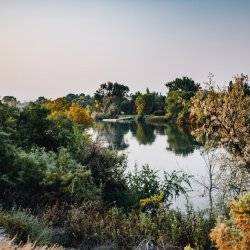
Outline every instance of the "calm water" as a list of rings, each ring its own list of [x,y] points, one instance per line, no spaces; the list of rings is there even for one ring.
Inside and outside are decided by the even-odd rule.
[[[195,176],[191,181],[193,191],[189,192],[190,201],[196,209],[200,208],[200,209],[208,207],[208,197],[204,193],[202,185],[198,184],[196,180],[201,181],[205,183],[209,181],[208,177],[209,173],[202,154],[202,149],[198,143],[193,139],[191,135],[171,125],[159,126],[155,126],[143,123],[120,123],[100,122],[89,132],[93,135],[94,139],[100,141],[106,146],[119,152],[127,154],[129,169],[133,171],[135,164],[139,167],[146,164],[150,165],[150,167],[158,171],[160,177],[166,171],[181,170],[188,174]],[[174,206],[181,208],[181,209],[185,207],[186,201],[184,197],[180,197],[174,202]]]

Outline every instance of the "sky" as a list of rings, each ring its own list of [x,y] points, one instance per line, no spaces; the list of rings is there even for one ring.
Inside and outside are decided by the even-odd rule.
[[[132,91],[143,91],[147,88],[164,93],[166,90],[163,84],[177,77],[190,76],[196,81],[202,83],[207,80],[209,71],[213,73],[218,84],[225,85],[235,74],[240,73],[250,74],[250,0],[210,0],[205,1],[195,0],[93,0],[87,1],[81,0],[62,0],[58,1],[46,0],[0,0],[0,96],[13,95],[22,100],[33,100],[40,96],[52,98],[63,96],[69,93],[80,93],[93,94],[100,84],[109,81],[115,81],[129,86]]]

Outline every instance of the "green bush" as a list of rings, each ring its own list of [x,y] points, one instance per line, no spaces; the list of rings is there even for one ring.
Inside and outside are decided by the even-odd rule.
[[[25,243],[29,240],[33,242],[37,242],[39,244],[50,244],[52,241],[52,232],[45,224],[29,213],[24,211],[18,210],[14,210],[10,212],[8,212],[0,211],[0,227],[3,227],[5,231],[11,238],[15,237],[16,242],[21,242]]]

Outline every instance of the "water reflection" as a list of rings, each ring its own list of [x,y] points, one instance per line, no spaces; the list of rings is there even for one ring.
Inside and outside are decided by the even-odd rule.
[[[157,135],[165,135],[167,144],[166,149],[173,152],[177,155],[187,156],[195,151],[199,146],[198,144],[189,133],[183,131],[175,126],[170,125],[160,126],[156,126],[142,122],[119,123],[105,122],[99,122],[96,126],[96,130],[99,138],[107,144],[109,148],[118,150],[122,150],[128,148],[130,142],[126,142],[124,138],[127,133],[131,132],[132,136],[135,138],[139,145],[151,145],[155,142]]]
[[[195,141],[190,134],[174,126],[169,125],[161,126],[150,125],[145,123],[138,123],[134,122],[128,123],[116,123],[100,122],[95,125],[93,136],[110,148],[126,153],[128,162],[128,169],[133,171],[135,165],[140,167],[147,164],[153,169],[159,171],[160,176],[165,171],[180,170],[192,176],[191,183],[193,191],[189,193],[190,200],[195,208],[207,208],[212,215],[214,207],[218,207],[223,208],[228,200],[240,193],[244,192],[250,188],[249,182],[250,178],[249,173],[243,172],[239,170],[231,159],[223,150],[219,149],[214,151],[206,152]],[[181,209],[185,209],[186,200],[185,197],[181,197],[173,204]]]
[[[136,134],[136,136],[135,134],[137,140],[140,145],[150,145],[154,142],[156,138],[154,130],[154,127],[145,123],[137,123]]]
[[[175,126],[168,125],[165,130],[165,135],[166,133],[168,145],[167,150],[173,151],[175,154],[179,155],[186,156],[194,152],[194,150],[198,148],[200,146],[199,145],[193,138],[190,133],[185,132],[177,127]]]
[[[97,139],[103,141],[108,145],[108,148],[118,150],[123,150],[125,149],[130,145],[126,143],[124,139],[124,135],[127,134],[130,129],[130,124],[126,123],[110,123],[98,122],[95,128],[97,132]]]

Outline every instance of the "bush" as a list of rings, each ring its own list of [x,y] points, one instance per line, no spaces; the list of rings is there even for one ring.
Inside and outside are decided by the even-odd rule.
[[[240,200],[235,200],[231,202],[229,206],[230,210],[230,220],[224,219],[220,219],[217,224],[215,228],[212,230],[210,235],[212,240],[216,246],[220,250],[228,250],[233,249],[237,250],[246,249],[250,249],[250,193],[248,193],[243,196],[238,199]]]
[[[26,211],[16,210],[18,211],[12,210],[14,211],[8,212],[0,211],[0,226],[3,227],[6,232],[11,238],[15,237],[16,242],[22,242],[26,243],[29,239],[33,242],[37,242],[37,244],[50,244],[52,241],[52,232],[45,224],[29,213],[25,212]]]
[[[213,220],[208,219],[205,214],[188,209],[186,213],[182,213],[178,211],[171,210],[161,207],[152,213],[144,213],[138,210],[134,210],[127,214],[124,214],[121,210],[114,208],[107,210],[100,204],[90,203],[78,208],[72,209],[69,216],[69,226],[68,230],[75,236],[75,247],[79,247],[79,243],[87,247],[93,247],[97,245],[105,245],[103,244],[113,245],[117,248],[122,248],[129,249],[137,246],[143,241],[152,241],[154,245],[162,248],[171,245],[182,247],[189,245],[201,249],[209,249],[211,247],[207,232],[213,227]]]

